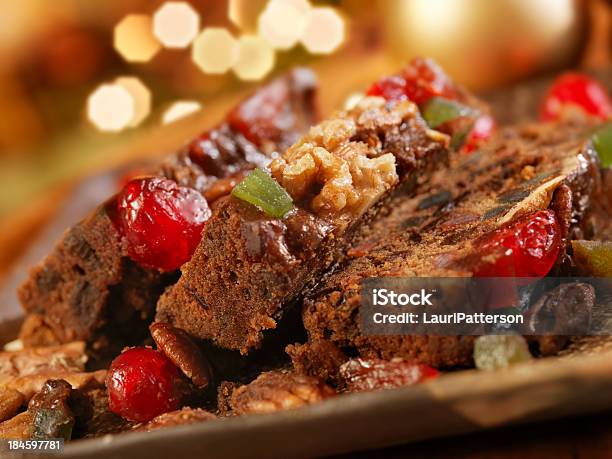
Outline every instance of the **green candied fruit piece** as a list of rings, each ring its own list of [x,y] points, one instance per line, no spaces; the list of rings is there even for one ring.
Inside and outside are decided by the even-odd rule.
[[[612,123],[607,123],[593,135],[592,139],[594,147],[600,158],[602,164],[604,168],[612,167]]]
[[[476,368],[483,370],[493,370],[507,367],[513,364],[527,361],[532,358],[528,348],[528,345],[524,337],[517,335],[486,335],[476,338],[474,345],[474,351],[473,355]]]
[[[33,424],[33,439],[49,439],[62,438],[70,441],[75,421],[73,415],[60,407],[55,408],[42,408],[36,411]]]
[[[451,100],[438,97],[434,97],[428,102],[423,109],[422,114],[429,127],[435,129],[443,124],[458,118],[466,116],[474,116],[475,112],[471,108]]]
[[[573,258],[580,275],[585,275],[597,277],[612,277],[612,242],[576,240],[572,242]]]
[[[232,191],[233,196],[256,206],[270,216],[278,218],[282,218],[290,211],[294,208],[292,199],[285,189],[280,186],[269,174],[260,169],[255,169],[238,184]]]

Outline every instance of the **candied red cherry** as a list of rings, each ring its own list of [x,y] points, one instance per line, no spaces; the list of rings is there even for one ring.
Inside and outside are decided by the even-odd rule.
[[[452,82],[440,67],[431,59],[416,58],[411,61],[409,66],[405,67],[401,73],[406,82],[406,94],[409,99],[419,105],[423,104],[433,97],[437,96],[449,99],[457,99],[457,92]]]
[[[382,97],[388,101],[407,100],[406,89],[406,80],[402,77],[398,75],[387,77],[385,77],[374,83],[367,92],[367,95]]]
[[[426,103],[432,98],[437,96],[449,99],[457,99],[457,92],[452,82],[435,62],[429,59],[415,58],[410,64],[403,69],[399,75],[384,78],[373,84],[367,92],[368,95],[384,97],[387,100],[395,100],[408,99],[419,105]]]
[[[138,422],[145,422],[163,413],[179,409],[187,386],[179,370],[169,359],[159,352],[150,348],[138,347],[126,350],[113,360],[109,369],[106,380],[109,400],[109,407],[112,412],[128,420]]]
[[[286,107],[290,95],[286,86],[280,82],[272,84],[241,104],[228,115],[227,120],[231,127],[243,134],[246,138],[260,148],[265,141],[276,141],[280,139],[284,129],[292,124],[292,114]]]
[[[158,177],[151,177],[131,180],[117,196],[117,217],[115,221],[127,241],[128,254],[134,260],[144,266],[167,271],[178,269],[181,265],[190,259],[200,240],[202,230],[211,213],[210,209],[205,198],[195,190],[177,185],[174,181]]]
[[[559,76],[553,83],[543,100],[540,111],[540,118],[544,121],[553,121],[560,118],[565,108],[572,107],[578,107],[583,110],[588,114],[602,119],[606,119],[612,116],[612,101],[605,87],[600,83],[594,79],[586,75],[573,72],[569,72]]]
[[[559,223],[553,211],[549,210],[541,210],[518,219],[494,231],[485,235],[475,242],[476,247],[481,258],[481,265],[475,270],[474,275],[478,277],[543,277],[550,271],[558,256],[561,242]]]
[[[483,115],[476,119],[474,125],[468,135],[462,150],[464,153],[469,153],[477,149],[480,144],[490,138],[493,134],[496,128],[495,120],[489,115]]]

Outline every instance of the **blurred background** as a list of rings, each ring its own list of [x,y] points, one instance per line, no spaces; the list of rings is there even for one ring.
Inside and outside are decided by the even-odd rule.
[[[511,85],[575,67],[604,72],[610,68],[612,40],[612,3],[608,0],[241,0],[200,0],[178,1],[148,0],[0,0],[0,184],[0,273],[21,253],[25,241],[40,231],[43,223],[66,204],[65,197],[82,178],[173,150],[200,131],[222,118],[224,110],[260,82],[294,65],[312,65],[321,79],[321,106],[324,113],[341,106],[345,100],[382,74],[392,72],[414,55],[432,56],[458,81],[480,93],[493,94]],[[82,211],[64,208],[65,220],[76,219]]]

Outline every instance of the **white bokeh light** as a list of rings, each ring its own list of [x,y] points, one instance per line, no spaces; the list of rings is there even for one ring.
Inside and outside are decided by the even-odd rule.
[[[264,77],[271,71],[274,66],[275,60],[275,52],[268,42],[264,39],[258,36],[250,36],[246,35],[239,38],[238,43],[238,57],[236,62],[233,67],[233,70],[240,79],[245,80],[259,80]]]
[[[184,2],[166,2],[158,9],[153,16],[153,32],[162,45],[168,48],[186,48],[194,39],[198,33],[200,25],[200,19],[198,13],[194,10],[192,6]]]
[[[266,7],[258,19],[258,31],[259,35],[266,39],[274,48],[286,50],[294,46],[298,41],[302,35],[306,27],[311,6],[309,2],[305,0],[270,0]]]
[[[166,109],[162,115],[162,124],[169,124],[193,114],[201,110],[202,107],[200,103],[196,101],[191,101],[185,100],[183,101],[177,101],[173,103]]]
[[[103,84],[96,89],[89,97],[87,103],[87,117],[92,124],[101,131],[110,132],[118,132],[129,126],[135,115],[135,100],[128,90],[118,84]]]
[[[116,78],[115,83],[119,85],[128,91],[134,100],[134,115],[128,126],[129,127],[135,127],[142,123],[147,117],[151,111],[152,95],[150,91],[139,78],[128,76]]]
[[[223,28],[212,27],[204,29],[200,35],[195,39],[192,49],[192,59],[203,72],[213,74],[222,74],[228,71],[237,62],[238,56],[238,42],[227,30]]]
[[[344,21],[335,9],[328,7],[312,8],[309,14],[307,24],[300,39],[301,42],[310,53],[321,54],[328,54],[333,52],[341,45],[344,40],[345,34],[345,28]]]
[[[123,18],[114,28],[113,43],[115,49],[127,62],[147,62],[153,58],[161,48],[161,44],[153,34],[152,29],[152,20],[148,15],[138,14],[130,14]]]

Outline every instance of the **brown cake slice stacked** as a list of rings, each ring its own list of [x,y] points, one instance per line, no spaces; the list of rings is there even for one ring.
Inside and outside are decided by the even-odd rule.
[[[244,355],[261,344],[264,330],[274,328],[284,312],[336,262],[350,245],[355,234],[372,219],[397,187],[404,184],[412,187],[427,175],[427,171],[442,166],[447,154],[448,136],[430,129],[420,116],[417,106],[408,101],[389,103],[379,97],[367,97],[351,110],[338,113],[313,128],[270,166],[272,177],[292,196],[294,208],[281,218],[268,215],[260,209],[234,196],[227,197],[219,204],[204,230],[202,240],[191,261],[183,266],[181,279],[159,301],[156,320],[171,323],[198,338],[211,340],[221,347],[240,350]]]
[[[82,221],[68,229],[51,254],[31,271],[30,277],[20,290],[20,299],[28,315],[20,337],[27,346],[84,340],[94,354],[113,355],[125,345],[138,343],[149,334],[146,325],[152,320],[159,295],[178,278],[178,273],[142,267],[127,255],[126,242],[113,224],[109,211],[114,201],[113,197]],[[315,78],[309,70],[297,69],[269,83],[236,107],[224,121],[192,142],[152,170],[152,174],[168,178],[202,193],[210,204],[228,192],[247,170],[265,166],[273,155],[288,148],[315,121]]]
[[[501,131],[495,140],[471,156],[455,156],[450,169],[436,172],[429,183],[420,188],[418,196],[412,199],[396,199],[390,213],[373,224],[370,233],[350,250],[351,258],[304,301],[303,318],[311,343],[289,349],[297,366],[308,373],[333,377],[333,362],[342,362],[342,353],[370,358],[391,359],[397,357],[442,368],[472,365],[473,337],[411,336],[365,336],[359,326],[361,281],[373,277],[440,277],[471,276],[478,272],[483,262],[478,243],[497,229],[543,209],[552,209],[558,221],[561,234],[561,248],[555,270],[563,269],[569,239],[589,237],[588,217],[593,199],[597,199],[600,187],[600,173],[597,156],[589,139],[591,130],[588,122],[579,121],[563,124],[530,125],[507,128]],[[555,343],[541,342],[544,351],[552,352]],[[487,258],[486,263],[495,263],[494,259]],[[320,356],[321,352],[328,354],[326,358]]]

